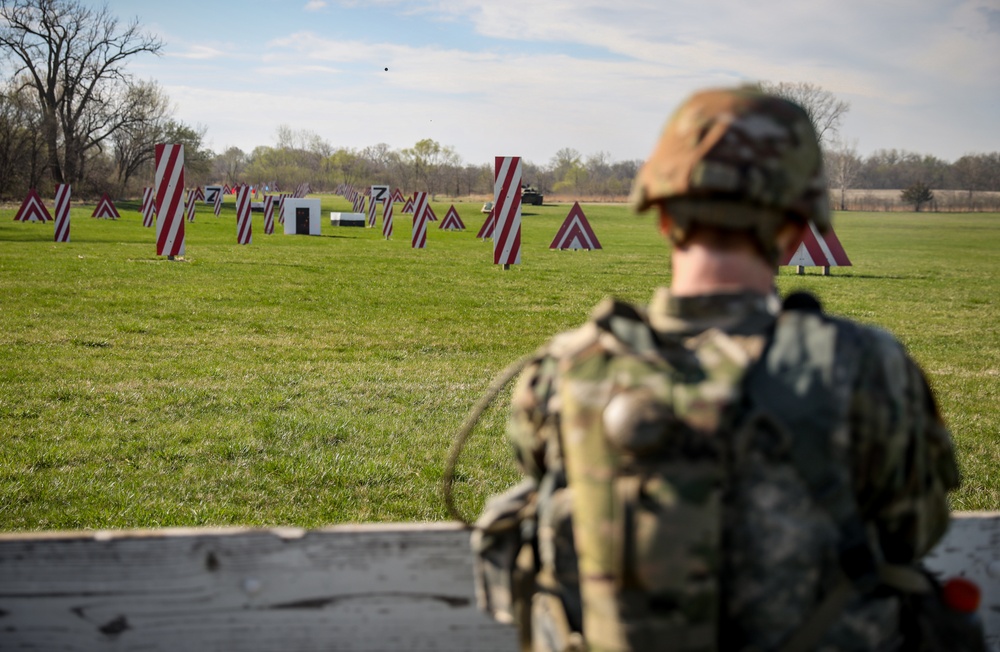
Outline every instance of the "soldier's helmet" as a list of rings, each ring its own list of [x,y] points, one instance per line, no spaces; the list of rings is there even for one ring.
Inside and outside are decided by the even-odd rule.
[[[641,212],[662,201],[676,225],[671,237],[681,244],[693,223],[736,229],[746,229],[754,234],[767,255],[776,258],[775,234],[786,221],[812,221],[822,233],[830,229],[830,213],[820,147],[806,110],[793,102],[746,87],[731,89],[710,89],[693,94],[670,118],[653,152],[636,176],[630,200],[634,211]]]

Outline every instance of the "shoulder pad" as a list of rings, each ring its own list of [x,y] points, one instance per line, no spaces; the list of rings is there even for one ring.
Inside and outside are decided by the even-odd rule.
[[[619,341],[635,351],[644,352],[656,349],[657,341],[655,332],[649,324],[646,309],[612,298],[608,298],[601,302],[593,311],[591,315],[592,321],[600,331],[611,335]]]

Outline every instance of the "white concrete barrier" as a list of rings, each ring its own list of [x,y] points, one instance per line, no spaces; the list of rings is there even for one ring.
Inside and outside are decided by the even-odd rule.
[[[278,529],[185,529],[52,533],[0,534],[0,649],[290,651],[331,650],[517,650],[514,628],[497,624],[476,610],[467,532],[454,523],[339,526],[320,530]],[[1000,513],[969,513],[956,516],[951,530],[928,561],[933,569],[948,575],[968,574],[983,587],[984,598],[980,613],[986,623],[990,650],[1000,651]]]

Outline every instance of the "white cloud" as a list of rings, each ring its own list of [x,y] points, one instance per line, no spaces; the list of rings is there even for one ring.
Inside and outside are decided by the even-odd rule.
[[[168,56],[186,59],[195,59],[200,60],[217,59],[226,55],[223,51],[208,46],[198,45],[191,45],[187,50],[181,51],[169,51]]]
[[[766,0],[751,4],[736,0],[621,0],[611,7],[603,0],[508,0],[500,4],[471,0],[337,0],[339,16],[337,22],[283,30],[288,36],[274,40],[265,30],[236,46],[190,46],[179,55],[193,68],[163,73],[176,87],[193,86],[197,75],[211,75],[212,94],[176,91],[190,123],[210,123],[209,136],[246,147],[264,143],[279,123],[314,131],[335,144],[357,147],[383,142],[402,148],[428,136],[454,147],[467,160],[481,160],[503,149],[542,163],[561,147],[574,147],[585,154],[606,149],[617,160],[643,157],[667,115],[686,94],[700,87],[751,80],[808,81],[827,88],[853,104],[841,134],[865,152],[880,146],[910,149],[954,159],[969,148],[1000,150],[995,120],[986,114],[1000,102],[998,94],[1000,31],[989,16],[988,0],[887,0],[879,4],[860,0]],[[338,31],[337,25],[380,17],[378,11],[406,26],[387,33],[378,30]],[[454,42],[426,37],[443,26],[479,36]],[[237,135],[240,125],[253,125],[252,135]]]
[[[318,11],[326,7],[328,3],[323,0],[310,0],[306,4],[304,8],[305,11]]]

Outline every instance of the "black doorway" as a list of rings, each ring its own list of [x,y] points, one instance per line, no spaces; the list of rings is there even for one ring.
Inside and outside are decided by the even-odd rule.
[[[310,211],[308,207],[296,207],[295,214],[296,234],[306,235],[310,235]]]

